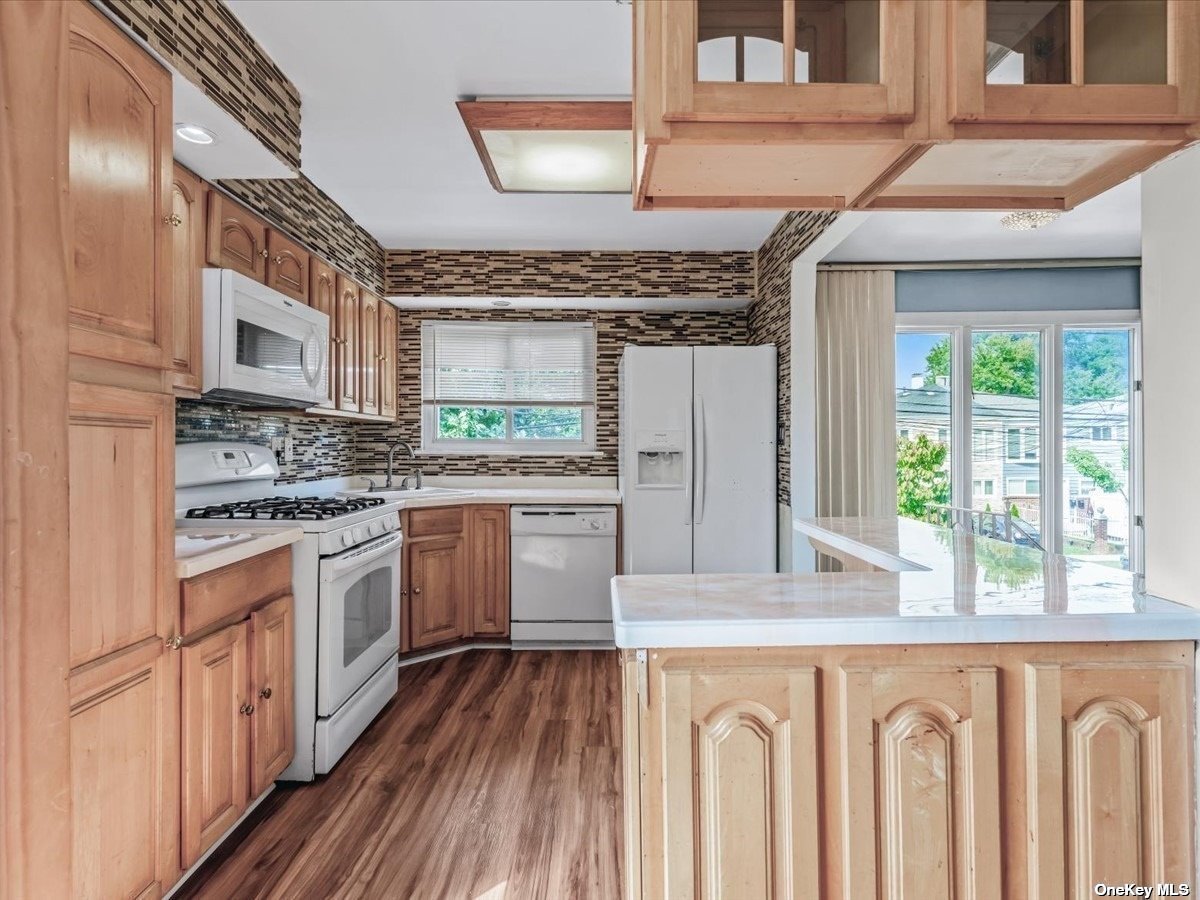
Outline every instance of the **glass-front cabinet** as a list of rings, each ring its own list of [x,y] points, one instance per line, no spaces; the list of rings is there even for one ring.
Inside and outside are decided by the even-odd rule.
[[[898,122],[911,120],[914,113],[915,0],[674,0],[656,6],[662,31],[666,119],[679,121]]]
[[[1194,119],[1200,112],[1200,2],[1157,0],[954,0],[941,7],[949,18],[951,113],[953,121],[1092,123],[1169,123]]]

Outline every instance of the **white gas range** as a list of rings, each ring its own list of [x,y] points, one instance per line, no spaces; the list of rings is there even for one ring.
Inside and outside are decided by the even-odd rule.
[[[210,525],[227,529],[232,525],[300,527],[306,536],[293,547],[293,586],[295,609],[294,681],[296,749],[292,764],[281,774],[281,780],[308,781],[329,771],[396,693],[400,635],[401,545],[399,503],[368,497],[335,497],[333,488],[316,497],[305,484],[275,485],[279,470],[273,453],[266,447],[243,443],[201,442],[176,445],[176,523],[192,528]]]

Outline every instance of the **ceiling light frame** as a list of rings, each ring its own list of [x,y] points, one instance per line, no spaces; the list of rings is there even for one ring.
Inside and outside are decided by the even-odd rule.
[[[632,100],[493,99],[457,101],[457,107],[489,181],[494,190],[500,193],[525,193],[504,188],[481,133],[485,131],[632,131]],[[599,191],[568,190],[559,191],[539,191],[535,193],[604,193]]]

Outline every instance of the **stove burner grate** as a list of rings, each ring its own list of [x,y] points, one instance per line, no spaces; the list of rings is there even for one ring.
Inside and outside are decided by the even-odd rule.
[[[187,518],[253,520],[326,520],[372,508],[384,504],[383,498],[356,497],[321,498],[317,497],[273,497],[259,500],[242,501],[192,508],[187,511]]]

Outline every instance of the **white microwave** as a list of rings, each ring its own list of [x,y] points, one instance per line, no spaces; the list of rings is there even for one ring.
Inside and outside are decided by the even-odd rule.
[[[235,271],[224,269],[203,269],[203,364],[202,393],[209,398],[241,404],[264,404],[303,408],[315,406],[328,399],[330,317]]]

